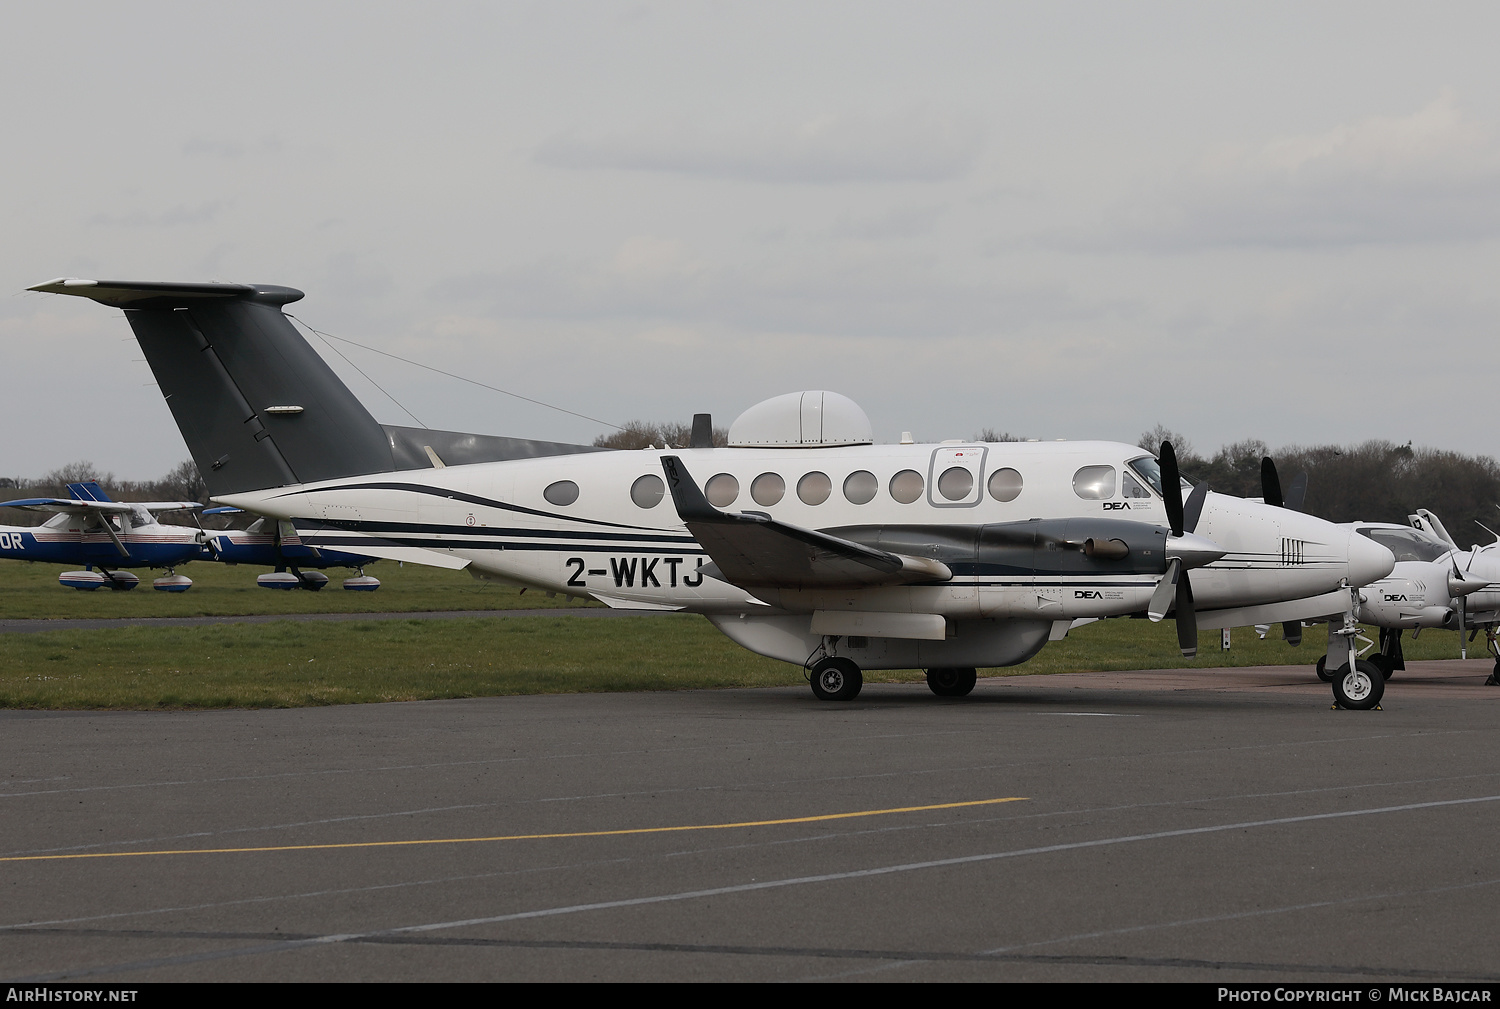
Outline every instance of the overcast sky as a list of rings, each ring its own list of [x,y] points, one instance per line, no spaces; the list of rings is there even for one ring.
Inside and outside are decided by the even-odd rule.
[[[616,423],[712,412],[721,425],[761,398],[822,387],[849,394],[869,412],[879,440],[966,438],[985,426],[1033,437],[1134,439],[1160,421],[1204,449],[1255,436],[1275,446],[1374,439],[1496,454],[1495,362],[1500,315],[1500,6],[1489,4],[776,3],[250,4],[11,4],[0,36],[0,281],[0,475],[32,476],[80,458],[132,480],[159,476],[188,454],[121,314],[83,300],[18,292],[53,276],[288,284],[308,294],[290,310],[314,327]],[[427,426],[581,442],[607,429],[345,347],[350,358]],[[319,348],[381,421],[413,423],[404,411],[323,346]]]

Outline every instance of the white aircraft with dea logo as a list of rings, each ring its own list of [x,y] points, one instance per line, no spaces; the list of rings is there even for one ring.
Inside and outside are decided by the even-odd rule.
[[[353,553],[423,563],[624,606],[701,612],[730,638],[758,653],[804,666],[817,697],[839,701],[859,694],[863,669],[922,668],[939,696],[968,694],[979,668],[1023,663],[1078,619],[1133,614],[1174,615],[1183,652],[1196,654],[1197,628],[1295,621],[1358,605],[1350,590],[1391,572],[1391,551],[1349,529],[1289,509],[1193,489],[1185,501],[1172,447],[1164,444],[1160,461],[1136,447],[1112,442],[875,444],[868,417],[850,399],[824,390],[789,394],[752,406],[729,429],[730,448],[710,447],[708,416],[695,417],[692,448],[615,451],[379,425],[299,334],[281,310],[303,293],[271,286],[118,282],[61,279],[31,289],[81,296],[124,310],[214,500],[276,518],[323,524],[316,544]],[[1332,683],[1338,704],[1374,708],[1384,684],[1355,665]]]
[[[1397,561],[1391,574],[1362,589],[1361,621],[1379,627],[1379,648],[1358,661],[1372,663],[1386,678],[1405,667],[1401,639],[1406,630],[1418,634],[1424,629],[1437,628],[1458,631],[1462,655],[1466,658],[1467,642],[1483,629],[1488,652],[1496,659],[1494,670],[1486,682],[1490,685],[1500,684],[1500,639],[1496,639],[1500,618],[1500,535],[1491,543],[1462,550],[1437,517],[1425,508],[1408,517],[1410,526],[1381,523],[1355,523],[1356,532],[1391,549]],[[1326,681],[1331,677],[1325,656],[1317,664],[1318,676]]]

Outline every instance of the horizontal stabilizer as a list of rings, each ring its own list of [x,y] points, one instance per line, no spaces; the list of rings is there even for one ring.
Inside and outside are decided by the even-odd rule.
[[[374,545],[361,541],[357,547],[359,555],[454,570],[462,570],[470,564],[470,560],[450,554],[418,547],[411,547]]]
[[[740,587],[771,586],[784,588],[811,587],[863,586],[947,580],[953,576],[945,564],[929,559],[895,554],[827,534],[782,523],[760,513],[726,513],[713,508],[676,456],[663,456],[662,462],[679,516],[710,557],[725,580]]]

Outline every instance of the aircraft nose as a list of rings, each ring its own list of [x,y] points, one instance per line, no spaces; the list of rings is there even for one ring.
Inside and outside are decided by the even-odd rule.
[[[1395,558],[1391,550],[1358,533],[1351,530],[1348,541],[1348,579],[1351,585],[1363,586],[1384,578],[1394,570]]]

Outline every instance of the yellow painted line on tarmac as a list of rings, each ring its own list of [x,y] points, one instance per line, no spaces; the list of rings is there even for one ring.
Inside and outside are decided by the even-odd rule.
[[[0,862],[91,859],[175,855],[255,853],[387,847],[597,837],[744,828],[807,823],[999,804],[1020,801],[1027,801],[1027,797],[1004,797],[979,800],[754,821],[574,832],[478,837],[357,842],[229,848],[140,851],[121,851],[0,857]]]

